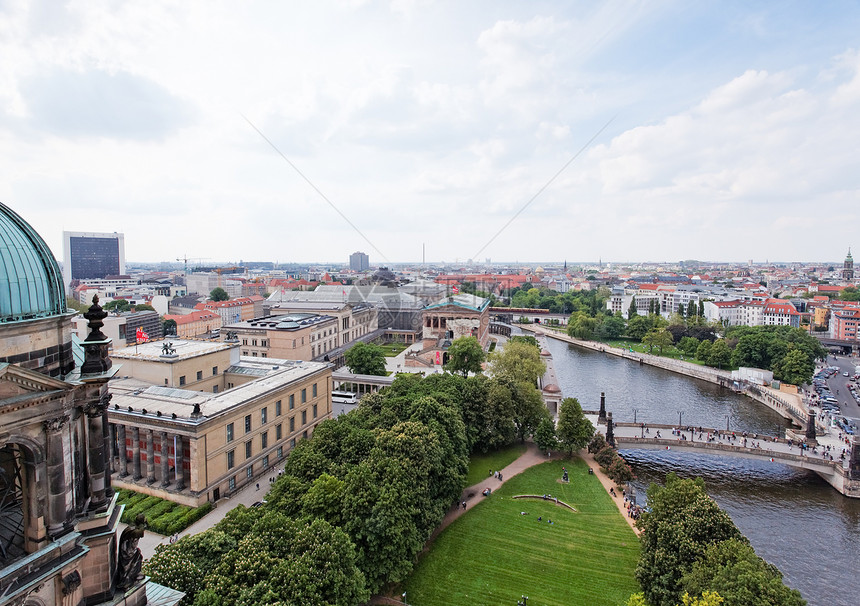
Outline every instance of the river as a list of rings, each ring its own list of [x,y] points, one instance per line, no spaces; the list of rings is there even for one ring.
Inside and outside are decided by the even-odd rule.
[[[845,498],[813,473],[777,464],[722,456],[652,451],[627,450],[622,452],[638,476],[634,486],[641,495],[651,482],[662,482],[668,472],[674,471],[683,477],[702,476],[708,492],[729,515],[749,540],[759,555],[780,568],[788,585],[799,590],[811,606],[851,606],[860,603],[860,575],[856,575],[854,559],[860,546],[860,499]],[[563,396],[577,398],[585,409],[597,410],[601,392],[605,392],[607,411],[612,412],[616,421],[642,421],[677,425],[680,411],[682,424],[725,428],[727,420],[731,430],[771,434],[781,433],[786,426],[784,419],[764,406],[746,397],[708,383],[606,354],[578,348],[553,339],[547,339]]]

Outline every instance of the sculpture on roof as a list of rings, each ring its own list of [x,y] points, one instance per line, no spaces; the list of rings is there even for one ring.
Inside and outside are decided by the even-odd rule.
[[[162,347],[162,355],[176,355],[176,350],[173,346],[173,342],[165,342]]]

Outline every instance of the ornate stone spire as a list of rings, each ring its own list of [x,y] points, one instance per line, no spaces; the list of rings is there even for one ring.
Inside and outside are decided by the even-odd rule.
[[[106,373],[112,367],[112,362],[108,355],[111,340],[100,330],[104,325],[103,320],[108,314],[98,305],[98,295],[93,295],[93,304],[84,315],[88,322],[89,334],[83,343],[85,355],[85,360],[81,368],[81,375]]]

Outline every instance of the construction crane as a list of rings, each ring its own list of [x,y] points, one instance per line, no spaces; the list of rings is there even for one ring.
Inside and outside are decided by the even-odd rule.
[[[188,267],[187,263],[190,259],[192,261],[197,260],[198,262],[202,260],[207,260],[210,258],[188,258],[186,255],[181,258],[177,258],[176,261],[179,262],[183,262],[184,266],[184,274],[187,275],[188,273]]]

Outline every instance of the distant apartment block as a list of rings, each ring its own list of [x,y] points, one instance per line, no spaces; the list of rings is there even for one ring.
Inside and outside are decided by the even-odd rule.
[[[125,274],[124,234],[116,232],[112,233],[70,232],[64,230],[63,235],[64,258],[63,269],[63,279],[67,286],[74,280],[104,279],[108,276],[119,276]]]
[[[356,271],[364,271],[369,269],[369,256],[362,252],[357,251],[350,255],[350,269]]]
[[[860,306],[854,307],[853,306],[840,309],[833,309],[831,314],[830,323],[830,332],[832,337],[836,339],[849,340],[860,340],[860,310]]]
[[[704,301],[705,318],[709,321],[716,321],[728,326],[740,325],[753,326],[785,325],[799,328],[801,315],[789,300],[769,298],[763,299],[724,301]]]

